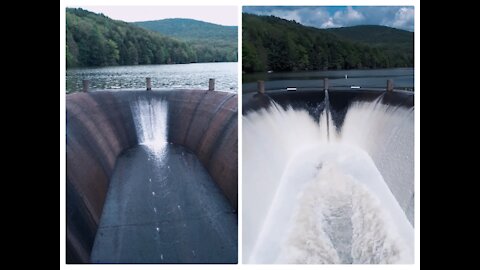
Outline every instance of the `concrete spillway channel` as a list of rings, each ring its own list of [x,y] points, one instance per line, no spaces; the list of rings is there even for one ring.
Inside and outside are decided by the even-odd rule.
[[[129,91],[78,93],[67,95],[66,101],[67,115],[66,149],[67,211],[67,263],[237,263],[237,159],[237,94],[214,91],[174,90],[169,91]]]
[[[324,263],[331,264],[346,263],[413,263],[414,183],[414,92],[343,89],[327,90],[315,88],[292,91],[270,89],[266,92],[263,85],[259,83],[259,92],[243,93],[243,142],[242,184],[243,238],[243,261],[247,263]]]

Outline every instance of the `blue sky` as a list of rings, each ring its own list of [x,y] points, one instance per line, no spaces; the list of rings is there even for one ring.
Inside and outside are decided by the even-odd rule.
[[[374,25],[382,25],[412,31],[414,30],[414,6],[247,6],[242,8],[244,12],[260,15],[272,15],[290,20],[294,20],[304,25],[320,28],[327,28],[369,24]]]

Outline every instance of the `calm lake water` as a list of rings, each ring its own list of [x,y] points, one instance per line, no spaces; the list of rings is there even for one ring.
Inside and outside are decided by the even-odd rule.
[[[157,89],[208,89],[208,82],[209,78],[215,78],[215,89],[220,91],[237,92],[238,88],[237,77],[237,62],[229,63],[207,63],[164,65],[146,65],[105,67],[93,68],[80,68],[68,69],[66,72],[66,87],[67,93],[78,91],[82,89],[82,80],[86,79],[90,80],[90,88],[92,91],[99,90],[114,90],[141,89],[146,87],[145,78],[152,77],[152,88]]]
[[[269,86],[272,88],[280,87],[286,85],[289,87],[323,87],[323,78],[329,78],[329,87],[341,87],[349,88],[353,86],[363,88],[385,88],[387,79],[393,79],[394,83],[395,89],[410,90],[414,89],[414,68],[398,68],[394,69],[357,70],[310,71],[302,72],[282,72],[242,74],[243,86],[243,91],[247,92],[256,90],[256,80],[262,80],[267,81],[266,85],[267,91]]]

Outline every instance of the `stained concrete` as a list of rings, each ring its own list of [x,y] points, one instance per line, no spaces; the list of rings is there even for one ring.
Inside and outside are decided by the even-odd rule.
[[[168,102],[168,141],[185,147],[195,155],[211,177],[211,181],[219,188],[233,209],[237,209],[238,170],[237,139],[237,94],[215,91],[188,90],[154,91],[137,90],[139,91],[105,91],[69,94],[66,98],[66,204],[67,234],[66,253],[67,263],[89,263],[92,249],[112,176],[119,156],[138,144],[130,103],[138,99],[162,99]]]
[[[142,145],[129,150],[119,158],[111,182],[91,256],[93,263],[237,263],[237,217],[236,212],[195,155],[185,147],[168,144],[159,158]]]

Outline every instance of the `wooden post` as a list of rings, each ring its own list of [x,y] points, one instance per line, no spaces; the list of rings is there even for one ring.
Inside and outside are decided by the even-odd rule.
[[[391,92],[392,90],[393,92],[394,86],[393,81],[392,79],[388,79],[387,82],[387,91]]]
[[[215,79],[211,78],[209,80],[209,86],[208,90],[210,91],[214,91],[215,89]]]
[[[259,80],[257,83],[257,89],[258,93],[262,93],[261,94],[265,93],[265,85],[263,80]]]
[[[152,90],[151,81],[151,77],[146,77],[146,90],[148,91]]]
[[[82,80],[83,89],[81,90],[84,92],[88,92],[90,81],[88,80]]]
[[[324,78],[324,90],[328,90],[329,86],[329,79],[328,78]]]

